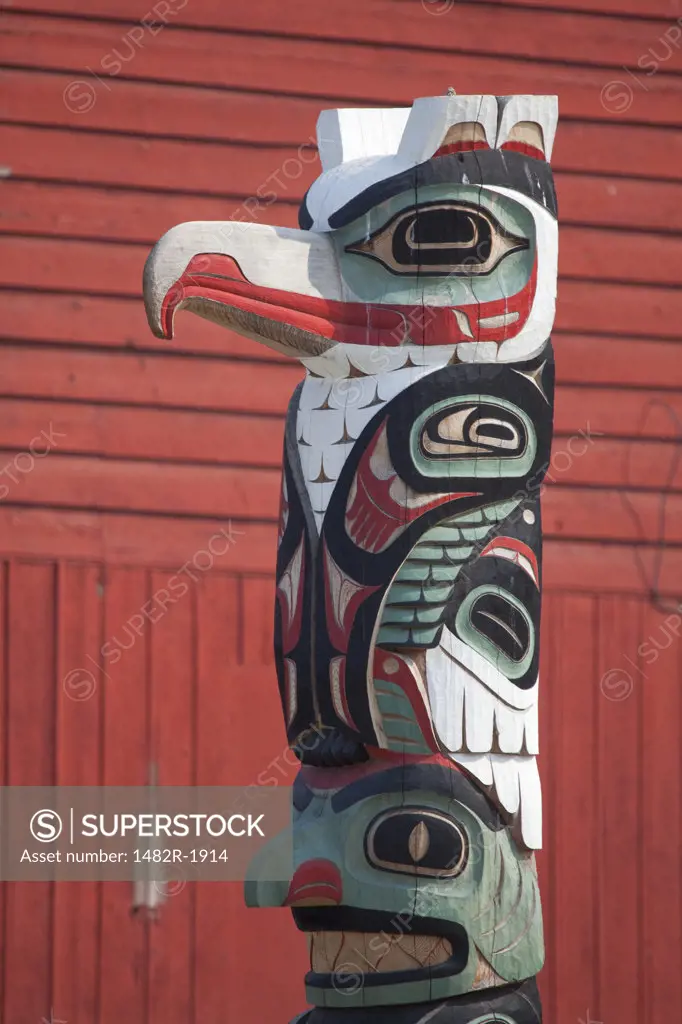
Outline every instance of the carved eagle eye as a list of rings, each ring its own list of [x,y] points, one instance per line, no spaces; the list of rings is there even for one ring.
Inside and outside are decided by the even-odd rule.
[[[529,248],[529,240],[506,231],[489,211],[469,203],[442,202],[421,204],[399,213],[367,239],[348,244],[345,251],[368,257],[379,262],[394,274],[409,275],[417,274],[475,276],[488,274],[509,254]]]
[[[373,866],[383,870],[414,875],[444,878],[454,878],[462,872],[467,862],[468,848],[466,835],[453,819],[437,812],[415,808],[405,808],[400,810],[385,812],[373,820],[367,831],[365,843],[367,859]]]
[[[472,625],[498,649],[513,662],[520,662],[526,654],[531,644],[531,632],[528,621],[514,605],[502,596],[491,593],[482,593],[473,603],[469,612]]]
[[[453,411],[443,410],[428,419],[422,430],[420,442],[422,450],[428,457],[445,459],[469,458],[473,455],[478,458],[517,458],[523,455],[527,446],[526,432],[522,421],[511,412],[490,403],[460,405]]]

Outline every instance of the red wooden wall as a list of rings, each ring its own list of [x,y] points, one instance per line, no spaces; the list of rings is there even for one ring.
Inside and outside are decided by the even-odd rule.
[[[562,117],[554,157],[562,220],[560,297],[555,338],[559,376],[553,480],[545,498],[546,564],[542,725],[546,836],[541,868],[549,950],[542,980],[548,1024],[670,1024],[682,1000],[680,838],[680,651],[674,607],[682,597],[682,361],[680,339],[682,316],[682,54],[675,31],[681,0],[436,0],[253,0],[12,0],[0,13],[0,481],[0,531],[2,627],[0,770],[4,784],[94,783],[145,784],[154,769],[161,783],[249,784],[268,766],[289,778],[270,657],[270,615],[282,415],[300,372],[272,354],[188,315],[171,345],[149,334],[140,298],[141,271],[149,247],[164,230],[181,220],[237,217],[293,225],[298,201],[317,171],[308,145],[319,108],[343,104],[398,104],[454,86],[459,92],[558,92]],[[0,895],[2,1024],[61,1020],[73,1024],[221,1024],[247,1020],[283,1024],[303,1005],[304,943],[284,911],[245,911],[238,885],[188,886],[165,903],[156,921],[131,912],[131,885],[7,885]],[[130,642],[130,620],[217,532],[232,523],[234,542],[155,623]],[[50,454],[31,465],[24,453],[42,430],[55,439]],[[97,652],[114,639],[130,646],[114,666]],[[593,437],[583,456],[573,438],[583,430]]]

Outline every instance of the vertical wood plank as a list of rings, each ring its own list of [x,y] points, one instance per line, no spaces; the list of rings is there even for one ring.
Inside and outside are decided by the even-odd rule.
[[[675,611],[666,614],[646,605],[639,647],[639,667],[644,674],[641,680],[643,753],[642,762],[642,798],[640,871],[642,878],[643,915],[642,931],[644,998],[645,1013],[642,1024],[668,1024],[671,1006],[682,1006],[682,977],[679,970],[682,933],[680,914],[682,894],[680,864],[682,841],[681,801],[682,797],[680,753],[682,749],[680,730],[682,671],[682,617]]]
[[[8,668],[8,625],[7,614],[8,608],[6,596],[8,565],[4,560],[0,562],[0,786],[7,786],[7,778],[9,727],[7,710],[8,706],[7,672]],[[6,954],[8,938],[6,914],[6,883],[0,883],[0,1017],[2,1014],[3,994],[6,988]]]
[[[242,582],[243,604],[242,614],[243,630],[242,652],[244,664],[273,664],[273,644],[275,592],[274,577],[245,577]],[[273,567],[275,555],[273,551]]]
[[[542,907],[545,944],[545,964],[538,977],[544,1016],[552,1019],[556,998],[556,982],[554,938],[556,859],[551,841],[554,831],[554,823],[557,810],[555,800],[555,760],[549,753],[554,749],[555,739],[554,734],[558,683],[554,673],[557,632],[560,628],[560,598],[556,595],[545,592],[542,603],[539,714],[540,753],[538,760],[542,791],[543,835],[543,848],[536,855]]]
[[[8,785],[54,785],[55,748],[54,743],[56,693],[55,670],[55,569],[49,564],[11,563],[9,570],[8,586],[7,767]],[[53,1004],[51,961],[53,922],[53,886],[47,882],[6,884],[6,917],[5,986],[3,994],[3,1021],[40,1021],[43,1016],[49,1018]],[[59,1007],[54,1006],[55,1015],[59,1017]]]
[[[233,785],[236,781],[231,773],[228,750],[230,737],[241,734],[245,723],[238,718],[243,703],[239,692],[235,692],[234,677],[239,655],[240,634],[239,579],[223,574],[213,573],[204,580],[203,585],[197,592],[197,735],[196,768],[198,785]]]
[[[594,848],[598,857],[599,953],[600,990],[598,1003],[592,1015],[602,1021],[641,1019],[640,990],[642,975],[641,942],[639,848],[641,835],[640,777],[641,773],[640,724],[641,707],[644,697],[641,681],[630,663],[637,663],[637,650],[642,633],[642,608],[640,602],[623,597],[599,597],[599,677],[602,699],[597,702],[599,833],[595,838]]]
[[[197,784],[202,785],[248,785],[269,779],[271,784],[289,785],[296,773],[295,759],[287,747],[271,650],[267,652],[268,663],[261,663],[266,656],[261,634],[257,632],[255,645],[247,641],[246,650],[259,659],[256,663],[236,666],[240,645],[239,581],[215,574],[198,591],[198,637]],[[303,978],[308,966],[306,944],[286,909],[246,909],[241,883],[204,883],[196,885],[196,1022],[255,1019],[267,1024],[282,1024],[305,1006]],[[269,971],[267,987],[260,982],[263,936],[268,935],[268,944],[277,949],[277,970]],[[258,595],[264,603],[263,586],[246,588],[253,613],[258,607]],[[244,621],[253,623],[253,616],[244,611]],[[249,744],[236,740],[248,734]]]
[[[226,752],[243,725],[234,714],[240,704],[234,691],[233,670],[238,658],[240,635],[239,580],[215,573],[208,577],[197,594],[197,722],[196,747],[197,785],[213,786],[235,784]],[[196,942],[194,1016],[196,1021],[220,1020],[221,1016],[231,1019],[232,990],[239,972],[231,954],[229,935],[240,925],[241,886],[234,883],[200,882],[196,884],[195,926]]]
[[[102,603],[101,570],[97,565],[59,565],[57,569],[57,688],[56,725],[56,783],[61,786],[100,785],[100,763],[103,692],[103,678],[98,668],[99,651],[102,644]],[[99,939],[101,882],[58,882],[54,888],[53,975],[53,998],[56,1015],[79,1024],[97,1020],[99,1001]]]
[[[144,631],[131,645],[130,634],[124,627],[148,599],[147,574],[143,569],[108,568],[105,581],[104,632],[106,644],[103,665],[108,677],[104,684],[103,783],[109,786],[139,786],[147,784],[150,757],[149,734],[149,681],[147,672],[148,636]],[[101,1005],[99,1024],[120,1024],[123,1020],[135,1024],[147,1024],[147,1002],[149,922],[145,913],[132,913],[133,884],[129,882],[110,882],[102,888]]]
[[[188,786],[194,783],[195,696],[196,692],[195,641],[196,588],[204,584],[199,577],[197,584],[188,579],[188,589],[174,604],[168,605],[162,617],[148,627],[151,652],[151,759],[160,785]],[[194,936],[193,931],[193,886],[187,885],[167,898],[150,928],[149,992],[148,1015],[149,1024],[188,1024],[193,1021]],[[168,573],[151,573],[151,595],[164,590],[168,581]]]
[[[553,823],[547,834],[555,870],[553,875],[552,906],[553,910],[551,955],[556,984],[554,1014],[549,1017],[558,1024],[574,1024],[591,1016],[595,1018],[598,994],[595,973],[598,938],[594,911],[597,895],[595,888],[596,852],[599,836],[597,824],[598,790],[595,713],[599,701],[604,699],[599,689],[596,668],[596,603],[593,597],[566,594],[554,603],[552,677],[551,683],[552,727],[551,743],[545,747],[553,767],[555,783],[549,797],[552,805]]]

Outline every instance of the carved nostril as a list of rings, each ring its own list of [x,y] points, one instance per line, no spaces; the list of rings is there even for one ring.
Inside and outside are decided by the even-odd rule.
[[[304,862],[297,868],[292,879],[286,898],[283,902],[283,906],[308,906],[339,905],[342,900],[342,881],[340,871],[334,863],[325,859],[315,859]]]

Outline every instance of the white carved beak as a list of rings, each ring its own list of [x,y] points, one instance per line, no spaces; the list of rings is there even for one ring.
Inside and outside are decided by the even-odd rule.
[[[306,231],[239,222],[189,222],[172,228],[156,244],[147,261],[144,273],[144,297],[150,328],[159,337],[172,338],[175,313],[184,308],[292,355],[317,354],[335,343],[331,327],[335,306],[343,303],[343,292],[333,245],[329,237]]]

